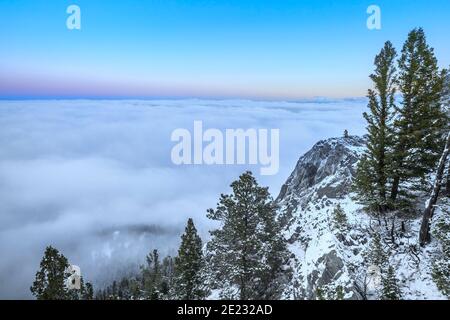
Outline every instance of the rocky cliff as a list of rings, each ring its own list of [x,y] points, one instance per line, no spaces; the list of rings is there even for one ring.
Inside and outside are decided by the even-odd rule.
[[[362,209],[351,192],[351,188],[357,164],[365,149],[365,142],[363,138],[354,136],[322,140],[299,159],[294,170],[283,186],[277,200],[281,208],[280,214],[285,227],[285,234],[290,244],[290,249],[293,254],[292,266],[295,272],[293,284],[286,296],[296,299],[314,299],[318,298],[335,299],[339,298],[352,299],[377,299],[379,292],[379,286],[370,284],[371,276],[375,282],[378,274],[370,274],[371,267],[367,260],[373,235],[380,234],[385,252],[389,259],[389,264],[394,267],[402,290],[402,297],[409,299],[444,299],[431,278],[431,265],[436,252],[436,245],[431,245],[424,250],[417,245],[417,237],[420,224],[420,216],[399,219],[393,215],[381,220],[373,217]],[[338,205],[345,213],[346,221],[342,226],[336,226],[333,220]]]

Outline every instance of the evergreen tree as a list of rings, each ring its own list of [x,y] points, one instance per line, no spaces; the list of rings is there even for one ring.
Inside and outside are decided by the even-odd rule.
[[[348,226],[347,225],[347,217],[344,211],[340,205],[341,204],[337,204],[336,208],[333,210],[332,221],[332,226],[334,230],[337,230],[342,233],[346,231]]]
[[[204,264],[202,249],[202,242],[200,236],[198,235],[192,219],[190,218],[187,223],[184,233],[181,238],[182,239],[180,247],[178,251],[178,255],[175,260],[175,287],[174,289],[176,297],[183,300],[200,300],[205,298],[206,293],[202,276],[202,271]]]
[[[377,199],[377,196],[373,187],[374,181],[371,175],[371,164],[369,158],[367,154],[363,154],[360,160],[358,161],[357,166],[356,174],[353,181],[352,187],[352,191],[356,193],[357,197],[354,197],[354,200],[365,205],[369,210],[373,208],[374,199]]]
[[[388,261],[388,257],[386,252],[384,251],[382,242],[381,237],[379,233],[374,233],[370,244],[369,251],[367,257],[368,262],[373,265],[378,266],[382,271],[386,265]]]
[[[141,272],[132,276],[125,276],[119,281],[114,280],[111,285],[107,286],[104,290],[97,291],[96,299],[107,300],[140,300],[144,299],[151,300],[165,300],[174,298],[173,294],[174,280],[174,259],[169,256],[165,256],[161,263],[158,251],[155,249],[146,256],[146,265],[141,267]],[[85,296],[89,290],[86,284]]]
[[[271,205],[259,211],[259,217],[262,228],[259,229],[260,233],[258,235],[259,240],[262,244],[263,266],[257,274],[257,282],[255,283],[256,291],[256,298],[264,300],[275,300],[281,298],[284,290],[291,280],[292,276],[292,271],[288,265],[291,254],[287,247],[287,242],[283,235],[283,230],[281,221],[277,217],[277,207],[272,201]]]
[[[382,281],[383,285],[381,299],[386,300],[400,300],[401,298],[401,292],[395,273],[393,266],[389,266],[387,273],[383,278]]]
[[[349,133],[347,129],[345,129],[344,132],[343,136],[345,137],[343,138],[349,138]]]
[[[78,289],[69,289],[68,291],[68,295],[67,300],[93,300],[94,296],[94,290],[92,284],[88,282],[85,283],[83,277],[81,277],[80,282],[80,288]]]
[[[450,216],[448,211],[444,209],[444,214],[437,220],[435,228],[433,233],[437,240],[439,245],[439,252],[437,256],[433,262],[432,271],[432,277],[438,288],[444,295],[450,298]]]
[[[170,256],[166,256],[163,260],[161,267],[161,273],[162,277],[161,286],[161,292],[163,296],[164,299],[171,299],[173,296],[173,290],[175,279],[175,264],[174,259]]]
[[[162,278],[161,275],[161,263],[160,263],[158,250],[154,249],[151,253],[149,253],[146,258],[147,266],[143,268],[142,273],[142,278],[144,294],[146,299],[153,300],[162,300],[161,287]]]
[[[382,213],[387,209],[388,203],[386,195],[387,191],[388,178],[391,173],[390,165],[393,140],[392,133],[392,119],[395,106],[395,92],[396,78],[395,74],[396,70],[395,65],[396,51],[389,40],[375,59],[375,72],[369,76],[374,84],[374,89],[368,90],[369,105],[369,113],[364,112],[364,117],[368,124],[367,150],[363,159],[358,167],[356,183],[356,190],[360,196],[360,200],[367,205],[369,209]]]
[[[139,300],[142,298],[140,281],[138,279],[134,278],[132,278],[130,282],[130,291],[131,297],[130,295],[130,300]]]
[[[336,287],[336,300],[344,300],[345,296],[345,294],[343,286],[340,285]]]
[[[40,270],[36,273],[35,280],[30,289],[33,295],[39,300],[63,300],[70,299],[70,293],[66,285],[66,282],[70,274],[67,270],[69,266],[67,258],[56,249],[50,246],[48,246],[45,251],[44,256],[40,263]]]
[[[448,123],[448,118],[442,109],[441,100],[443,85],[443,75],[439,71],[436,59],[432,48],[427,44],[425,35],[422,29],[415,29],[409,33],[408,38],[403,47],[401,56],[399,60],[399,87],[403,99],[401,106],[397,108],[398,116],[394,122],[395,132],[397,136],[394,148],[393,160],[393,182],[391,190],[391,199],[396,200],[398,195],[401,182],[414,181],[419,178],[423,180],[426,174],[434,168],[443,145],[443,132]]]
[[[93,300],[94,298],[94,289],[92,284],[88,282],[87,282],[84,289],[82,296],[82,299],[85,300]]]
[[[316,300],[326,300],[325,295],[325,293],[323,289],[319,287],[317,288],[316,289]]]
[[[98,291],[95,298],[98,300],[130,300],[149,299],[149,296],[145,293],[144,295],[143,285],[141,285],[142,280],[139,280],[135,277],[123,277],[118,283],[115,279],[110,286],[108,286],[103,290]],[[89,283],[87,283],[86,286],[83,299],[86,300],[90,300],[90,292]]]
[[[113,300],[117,300],[118,299],[118,295],[117,282],[115,281],[113,281],[112,287],[109,293],[109,299]]]
[[[154,249],[151,253],[147,255],[146,259],[147,265],[141,268],[141,276],[142,298],[152,300],[165,300],[171,298],[171,290],[173,286],[174,279],[174,264],[173,259],[169,256],[160,261],[158,250]],[[137,298],[138,289],[133,281],[133,289],[130,284],[127,287],[128,293],[131,299],[132,296]]]
[[[336,285],[328,284],[316,288],[316,300],[344,300],[345,296],[344,286],[340,285]]]
[[[238,298],[242,300],[255,299],[278,298],[282,290],[278,285],[283,285],[283,281],[279,281],[283,273],[288,274],[288,270],[283,270],[286,262],[287,251],[279,223],[276,219],[276,212],[277,208],[271,198],[267,188],[260,187],[250,172],[246,172],[236,181],[231,184],[233,193],[229,195],[221,195],[217,208],[208,210],[208,217],[213,220],[221,222],[221,228],[211,231],[211,239],[207,246],[209,267],[213,274],[214,284],[221,292],[222,297],[231,298]]]

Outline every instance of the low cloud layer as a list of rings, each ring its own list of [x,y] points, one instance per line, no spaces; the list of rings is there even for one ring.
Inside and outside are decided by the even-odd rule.
[[[342,135],[345,128],[352,134],[363,134],[364,122],[361,117],[366,103],[360,100],[293,102],[212,101],[202,100],[136,101],[75,101],[0,101],[0,261],[0,298],[30,298],[29,287],[32,282],[45,246],[52,245],[61,250],[72,263],[80,266],[85,277],[99,285],[143,261],[146,253],[155,247],[168,254],[174,255],[187,217],[193,217],[205,240],[212,223],[206,219],[206,209],[215,206],[220,193],[229,191],[228,185],[247,168],[258,174],[257,168],[242,166],[176,166],[171,163],[170,152],[174,144],[170,139],[171,132],[178,128],[192,129],[194,120],[201,120],[206,128],[280,128],[280,170],[277,175],[257,177],[261,184],[268,185],[274,197],[302,154],[320,139]]]

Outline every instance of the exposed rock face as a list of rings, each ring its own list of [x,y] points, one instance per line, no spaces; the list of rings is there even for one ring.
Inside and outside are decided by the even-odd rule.
[[[335,246],[340,243],[339,239],[350,248],[356,245],[355,241],[341,234],[334,235],[330,229],[330,215],[337,203],[346,201],[352,203],[348,197],[358,161],[364,152],[365,142],[363,138],[355,136],[334,138],[318,142],[313,148],[300,158],[294,170],[282,188],[277,200],[282,209],[282,217],[286,226],[286,235],[296,256],[299,281],[304,287],[300,289],[303,298],[312,299],[316,298],[316,291],[320,288],[332,285],[345,287],[347,298],[353,298],[357,295],[352,289],[350,278],[344,261],[343,252]]]
[[[283,186],[277,200],[281,209],[280,217],[285,226],[285,235],[290,244],[289,248],[293,254],[294,281],[286,297],[297,299],[317,299],[319,294],[326,299],[337,299],[338,293],[346,299],[377,298],[377,292],[362,291],[369,267],[366,256],[374,229],[382,236],[386,249],[390,255],[389,263],[393,266],[402,285],[404,299],[440,299],[445,298],[437,289],[430,276],[434,252],[434,247],[422,252],[417,251],[416,244],[420,219],[401,220],[397,218],[386,223],[394,225],[395,243],[390,242],[389,226],[379,223],[364,211],[354,199],[351,188],[357,165],[365,150],[365,141],[362,137],[351,136],[344,138],[333,138],[319,142],[309,151],[300,158],[294,170]],[[342,229],[336,227],[333,219],[335,210],[338,205],[344,210],[347,220]]]
[[[365,140],[357,136],[350,136],[346,138],[334,138],[318,142],[313,148],[300,158],[294,170],[282,188],[276,201],[282,202],[294,197],[300,199],[305,203],[312,200],[304,197],[313,195],[317,198],[321,198],[325,196],[329,198],[339,198],[349,194],[352,179],[356,169],[355,165],[360,158],[365,148]]]
[[[317,262],[319,264],[324,264],[325,268],[322,272],[315,270],[310,274],[308,276],[308,281],[310,284],[315,283],[320,287],[331,283],[334,279],[339,278],[340,275],[344,266],[342,259],[337,255],[336,250],[333,250],[328,253],[320,257]]]
[[[316,144],[305,154],[299,159],[294,170],[281,189],[280,193],[277,198],[277,202],[281,205],[284,211],[283,218],[287,224],[289,219],[292,219],[292,211],[304,210],[313,207],[318,210],[326,206],[332,206],[332,199],[342,199],[348,196],[351,190],[352,180],[355,174],[357,162],[361,157],[365,149],[365,140],[357,136],[351,136],[344,138],[333,138],[320,141]]]

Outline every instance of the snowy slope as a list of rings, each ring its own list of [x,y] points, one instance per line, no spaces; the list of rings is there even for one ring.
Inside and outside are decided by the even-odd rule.
[[[356,136],[345,137],[333,138],[318,142],[313,148],[300,158],[294,170],[282,188],[277,200],[281,208],[281,216],[294,258],[292,263],[295,273],[293,284],[286,294],[287,298],[300,299],[316,299],[319,292],[324,298],[335,299],[342,290],[345,299],[377,299],[379,294],[378,287],[370,285],[368,272],[367,253],[374,232],[378,232],[382,238],[383,247],[389,256],[389,264],[395,268],[404,299],[445,299],[431,279],[431,263],[436,252],[436,245],[431,244],[424,250],[419,247],[417,239],[420,225],[420,216],[396,218],[390,217],[380,222],[363,211],[351,192],[351,186],[357,163],[365,149],[364,139]],[[347,217],[347,223],[343,229],[337,230],[332,223],[333,211],[339,203]]]

